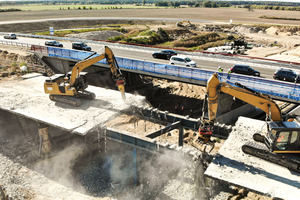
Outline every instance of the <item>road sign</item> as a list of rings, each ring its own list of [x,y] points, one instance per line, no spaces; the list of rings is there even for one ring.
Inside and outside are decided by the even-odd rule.
[[[49,27],[50,35],[54,35],[54,28],[53,27]]]

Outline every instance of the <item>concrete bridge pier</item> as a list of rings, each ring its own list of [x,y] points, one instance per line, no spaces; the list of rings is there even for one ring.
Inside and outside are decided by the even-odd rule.
[[[70,66],[70,61],[66,60],[49,57],[44,57],[46,56],[42,57],[42,60],[56,73],[64,73],[64,74],[70,71],[73,66]]]
[[[37,122],[39,138],[40,140],[40,146],[39,151],[40,155],[43,154],[43,155],[47,155],[51,153],[52,148],[50,138],[49,132],[49,128],[47,124]]]
[[[227,112],[229,112],[232,108],[233,101],[233,97],[232,96],[225,93],[221,93],[218,98],[218,104],[217,117],[222,115]]]

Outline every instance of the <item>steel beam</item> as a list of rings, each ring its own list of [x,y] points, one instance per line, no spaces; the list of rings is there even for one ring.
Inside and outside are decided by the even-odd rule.
[[[146,137],[148,137],[152,139],[156,137],[160,136],[172,130],[180,127],[181,125],[181,121],[176,121],[178,122],[175,122],[163,128],[152,133],[147,135]]]
[[[157,109],[154,109],[133,107],[134,113],[142,117],[147,117],[151,119],[155,119],[161,121],[172,123],[179,121],[180,121],[182,126],[186,128],[194,130],[198,130],[200,119],[197,119],[191,118],[187,116],[182,116],[166,112],[167,111],[161,111]]]

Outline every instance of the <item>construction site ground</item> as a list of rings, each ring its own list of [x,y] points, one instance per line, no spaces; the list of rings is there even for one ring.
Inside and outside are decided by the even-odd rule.
[[[202,167],[197,167],[199,163],[174,153],[174,156],[166,155],[160,156],[154,160],[153,156],[137,165],[144,170],[139,173],[140,184],[136,187],[130,186],[126,180],[131,178],[132,165],[124,166],[125,159],[132,154],[130,150],[123,146],[113,142],[108,142],[104,144],[102,139],[98,144],[84,142],[87,137],[81,137],[102,126],[117,127],[120,132],[147,140],[146,134],[162,127],[161,125],[137,119],[132,116],[120,113],[127,110],[132,106],[148,106],[143,96],[127,94],[124,102],[119,91],[90,86],[88,90],[96,93],[96,100],[85,100],[81,107],[73,107],[64,104],[52,102],[44,92],[42,87],[46,77],[35,74],[27,74],[25,80],[19,76],[11,76],[1,81],[1,138],[1,164],[0,183],[12,199],[83,199],[151,199],[155,198],[162,199],[168,198],[175,199],[192,199],[196,196],[206,198],[206,194],[199,194],[199,182],[205,178],[196,179],[195,175]],[[27,125],[35,126],[34,120],[50,125],[51,136],[67,137],[69,142],[51,157],[42,159],[38,155],[38,150],[35,146],[36,130],[24,135],[21,131],[18,124],[5,126],[10,121],[18,122],[14,119],[17,115],[25,118]],[[101,151],[97,150],[96,154],[90,151],[96,157],[91,161],[83,161],[90,156],[82,153],[92,146],[100,146]],[[109,162],[107,160],[108,151],[105,159],[101,155],[107,150],[103,150],[104,146],[114,153],[109,155]],[[79,134],[82,139],[74,143],[72,134]],[[157,167],[161,165],[167,167],[158,171]],[[81,157],[82,163],[76,165],[77,160]],[[158,139],[158,142],[166,143],[166,140]],[[112,167],[104,167],[110,163],[114,163]],[[121,124],[125,124],[126,128],[122,128]],[[62,145],[55,143],[57,148]],[[198,176],[204,176],[202,171]],[[98,177],[95,182],[93,176]],[[97,164],[100,158],[101,165]],[[125,117],[128,121],[122,121]]]
[[[44,77],[41,76],[23,81],[17,74],[6,78],[0,78],[1,108],[29,117],[33,115],[39,116],[39,120],[57,127],[67,127],[66,130],[84,135],[90,130],[101,124],[126,132],[134,133],[139,137],[143,137],[150,132],[160,129],[162,125],[137,118],[131,115],[122,114],[118,112],[128,109],[131,105],[148,106],[143,96],[127,94],[127,101],[124,105],[120,93],[116,91],[90,87],[98,96],[99,100],[92,103],[87,100],[83,103],[84,109],[76,109],[56,103],[50,101],[47,95],[43,94],[43,85]],[[218,155],[207,170],[206,175],[224,181],[226,186],[230,183],[241,188],[248,188],[272,197],[280,197],[286,199],[295,199],[299,194],[299,176],[283,168],[244,154],[240,150],[242,143],[250,139],[249,135],[257,129],[248,124],[259,124],[250,120],[246,120],[237,124],[233,129],[232,135],[221,148],[219,152],[215,151]],[[115,199],[108,191],[107,196],[94,197],[84,188],[76,190],[69,184],[64,184],[65,179],[61,182],[58,177],[50,179],[47,175],[51,169],[45,170],[39,170],[29,167],[21,161],[26,159],[17,152],[12,156],[8,153],[1,154],[0,163],[0,182],[13,199]],[[290,61],[299,62],[300,49],[297,47],[299,36],[290,36],[286,34],[278,34],[279,30],[263,34],[245,34],[257,43],[261,42],[262,47],[256,47],[245,54],[258,57],[265,57]],[[193,199],[197,189],[192,181],[182,184],[184,177],[195,180],[194,171],[187,167],[178,173],[181,180],[171,179],[165,182],[165,186],[161,186],[160,195],[154,195],[154,191],[158,191],[158,187],[151,187],[152,190],[144,190],[145,186],[140,186],[135,190],[135,194],[148,193],[148,198],[153,197],[159,199]],[[174,83],[154,79],[152,83],[162,88],[171,87],[174,94],[193,98],[203,99],[206,89],[202,87],[194,88],[186,84]],[[241,198],[252,200],[272,198],[250,192],[245,194],[241,191],[234,194],[233,190],[227,191],[223,188],[215,187],[215,199]],[[178,131],[174,130],[156,139],[160,143],[176,144],[178,140]],[[16,146],[8,139],[0,134],[1,149],[6,152],[17,148],[20,143]],[[26,48],[12,47],[1,44],[0,49],[19,55],[27,56]],[[7,121],[1,120],[1,132],[19,134],[10,127],[9,130],[5,130]],[[61,156],[72,158],[71,154],[79,150],[74,150],[70,144],[71,150]],[[61,157],[57,165],[65,165]],[[194,166],[194,162],[184,161],[188,165]],[[278,46],[269,46],[275,42],[282,45]],[[127,193],[123,199],[132,199]],[[61,166],[59,174],[63,174],[64,168]],[[220,145],[216,147],[217,151],[224,142],[222,139]],[[110,189],[119,187],[113,184]],[[147,199],[146,196],[139,199]],[[62,134],[69,134],[68,131]],[[113,95],[113,99],[108,95]]]

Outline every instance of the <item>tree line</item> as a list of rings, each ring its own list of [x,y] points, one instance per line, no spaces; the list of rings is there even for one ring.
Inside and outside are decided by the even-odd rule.
[[[177,0],[44,0],[36,1],[14,1],[0,2],[0,6],[12,5],[41,4],[51,5],[68,4],[76,5],[77,4],[87,5],[92,4],[109,4],[113,5],[116,4],[133,4],[138,5],[153,4],[159,7],[179,7],[182,5],[187,5],[190,7],[210,7],[214,8],[221,7],[230,7],[232,6],[240,8],[255,9],[283,10],[287,10],[298,11],[300,10],[300,3],[286,2],[259,1],[225,1],[203,0],[187,0],[183,1]]]

